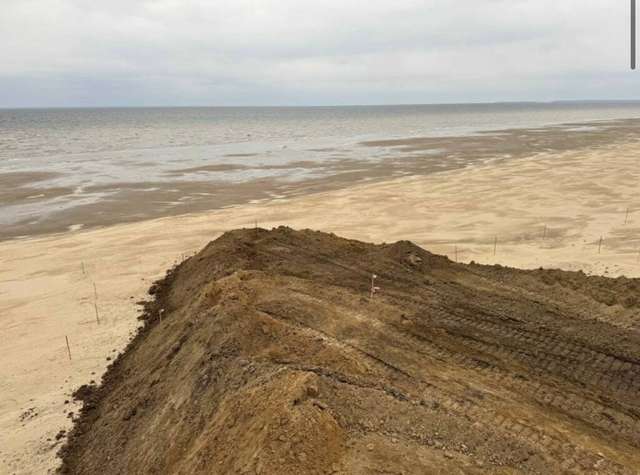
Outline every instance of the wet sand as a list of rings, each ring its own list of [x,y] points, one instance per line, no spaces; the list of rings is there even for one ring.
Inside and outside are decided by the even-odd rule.
[[[495,131],[466,136],[389,139],[365,142],[358,145],[359,152],[335,149],[332,159],[312,161],[301,155],[299,159],[282,164],[267,164],[264,157],[253,154],[229,154],[227,162],[167,170],[159,179],[144,181],[115,181],[98,185],[89,183],[78,188],[63,186],[38,174],[0,174],[0,203],[10,208],[0,209],[0,240],[18,237],[54,233],[80,228],[90,228],[218,209],[281,196],[288,197],[319,192],[345,189],[366,182],[380,182],[401,176],[424,176],[486,164],[520,159],[543,153],[557,154],[569,151],[588,150],[637,141],[640,130],[640,118],[536,128]],[[20,218],[20,206],[26,207],[29,212]],[[278,176],[262,176],[276,171]]]
[[[581,146],[576,150],[540,154],[441,172],[347,186],[295,196],[261,198],[258,202],[204,212],[0,243],[0,330],[4,340],[0,373],[0,473],[43,473],[55,465],[56,435],[60,429],[70,428],[69,411],[77,411],[73,404],[65,404],[72,389],[93,379],[98,381],[110,358],[124,347],[138,323],[136,301],[143,299],[151,281],[161,276],[169,266],[197,250],[224,231],[241,227],[290,225],[295,228],[313,228],[365,241],[386,242],[408,239],[429,250],[465,262],[495,263],[526,268],[551,267],[615,276],[640,276],[640,168],[637,163],[640,146],[636,143]],[[623,328],[640,330],[640,316],[617,322]],[[67,353],[65,335],[70,339],[71,361]],[[96,323],[96,305],[101,323]]]
[[[33,188],[34,184],[57,177],[58,175],[54,173],[42,172],[10,172],[8,173],[0,173],[0,203],[5,206],[14,204],[33,203],[45,199],[51,199],[69,194],[74,191],[68,187],[54,186],[39,188]]]

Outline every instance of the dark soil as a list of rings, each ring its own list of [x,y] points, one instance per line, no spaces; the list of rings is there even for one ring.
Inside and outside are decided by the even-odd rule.
[[[404,241],[388,245],[367,244],[317,232],[280,229],[230,231],[172,270],[152,288],[154,300],[146,304],[145,325],[124,354],[113,362],[99,387],[83,387],[75,394],[85,405],[62,452],[61,473],[84,474],[303,474],[561,473],[638,474],[640,465],[640,280],[610,279],[552,270],[524,271],[501,267],[457,264]],[[371,274],[380,290],[370,298]]]

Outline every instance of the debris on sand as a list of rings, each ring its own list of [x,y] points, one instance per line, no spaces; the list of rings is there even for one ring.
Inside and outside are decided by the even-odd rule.
[[[83,387],[74,395],[85,403],[65,446],[61,450],[61,473],[82,474],[165,473],[250,474],[491,473],[585,473],[634,474],[640,465],[640,285],[638,279],[610,279],[552,270],[523,271],[499,266],[463,265],[430,253],[406,241],[378,246],[311,231],[296,231],[282,227],[270,231],[255,229],[228,232],[167,273],[150,291],[155,300],[145,303],[144,325],[125,352],[112,362],[99,387]],[[377,288],[372,300],[372,274]]]

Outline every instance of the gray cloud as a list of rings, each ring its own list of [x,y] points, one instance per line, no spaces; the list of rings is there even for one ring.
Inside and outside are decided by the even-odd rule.
[[[470,101],[637,98],[636,74],[628,70],[628,2],[605,0],[365,0],[236,0],[232,1],[174,0],[96,2],[92,0],[3,0],[0,31],[0,106],[169,105],[240,105],[465,102]]]

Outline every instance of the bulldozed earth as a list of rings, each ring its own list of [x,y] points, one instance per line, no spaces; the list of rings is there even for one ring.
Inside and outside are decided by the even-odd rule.
[[[99,386],[83,386],[75,395],[85,403],[61,455],[61,472],[75,474],[302,474],[503,474],[526,473],[635,474],[640,473],[640,279],[612,279],[556,270],[518,270],[504,267],[456,263],[406,242],[374,245],[313,231],[271,230],[253,229],[228,232],[170,271],[150,289],[153,299],[145,304],[144,325],[123,354],[109,368]],[[372,275],[378,290],[371,296]]]

